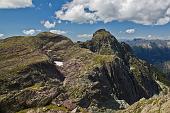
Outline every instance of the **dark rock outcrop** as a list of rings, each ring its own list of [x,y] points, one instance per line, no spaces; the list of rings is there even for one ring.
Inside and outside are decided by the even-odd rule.
[[[130,104],[130,105],[139,100],[142,98],[147,98],[151,97],[155,94],[159,94],[160,89],[158,84],[150,77],[141,77],[142,81],[142,83],[139,82],[136,78],[134,74],[130,72],[129,67],[124,64],[126,63],[122,61],[124,60],[115,59],[115,61],[108,63],[104,64],[103,66],[99,68],[100,67],[95,68],[88,76],[88,78],[91,82],[91,86],[90,87],[86,89],[86,93],[84,97],[80,100],[80,104],[79,105],[86,108],[92,108],[92,106],[96,106],[100,108],[111,109],[119,109],[121,104],[117,102],[120,100],[126,100],[124,101]]]

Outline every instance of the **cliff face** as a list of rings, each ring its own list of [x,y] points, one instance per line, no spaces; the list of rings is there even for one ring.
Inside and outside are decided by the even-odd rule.
[[[162,94],[158,96],[156,96],[156,95],[151,98],[147,99],[143,98],[141,99],[137,102],[130,106],[126,109],[124,110],[120,110],[115,113],[127,113],[131,112],[146,113],[158,113],[156,112],[165,113],[169,113],[170,111],[170,105],[169,107],[170,102],[169,97],[170,99],[170,94],[162,95]],[[163,86],[161,85],[162,88],[165,89],[163,92],[166,90],[169,90],[169,88],[165,86]]]
[[[24,112],[51,112],[60,111],[67,112],[74,111],[81,112],[85,111],[90,112],[107,112],[125,108],[144,97],[145,98],[149,98],[156,94],[159,94],[161,90],[160,86],[155,81],[159,74],[157,71],[153,70],[151,65],[135,57],[129,45],[123,43],[119,43],[114,36],[112,36],[109,32],[102,29],[94,33],[92,40],[75,44],[69,39],[63,36],[49,33],[42,33],[32,37],[9,38],[0,42],[1,49],[0,50],[5,59],[0,61],[6,68],[0,68],[1,77],[0,82],[0,111],[12,113],[17,111]],[[9,71],[9,64],[12,60],[17,67],[13,66],[10,69],[16,71]],[[34,48],[30,48],[30,43],[26,40],[30,40]],[[7,52],[10,57],[4,57]],[[20,60],[24,61],[24,65],[19,62]],[[21,40],[26,42],[24,44],[20,43]],[[35,57],[35,52],[40,57]],[[13,54],[19,50],[19,54]],[[14,40],[18,40],[18,42],[13,43]],[[7,51],[13,49],[15,52]],[[29,52],[30,57],[26,58]],[[17,45],[17,49],[13,48]],[[24,50],[20,50],[21,46]],[[59,66],[56,62],[60,62]],[[8,44],[8,46],[4,45]]]
[[[133,55],[132,50],[128,44],[122,43],[121,44],[108,32],[104,30],[98,30],[93,36],[92,40],[90,41],[79,43],[81,48],[82,47],[89,48],[92,52],[96,52],[92,49],[90,48],[97,48],[98,54],[105,54],[102,52],[103,53],[99,52],[103,50],[103,46],[107,47],[107,50],[111,50],[112,52],[105,51],[107,56],[110,56],[108,54],[114,55],[115,58],[111,62],[105,63],[99,68],[99,67],[95,68],[94,72],[89,76],[91,81],[95,83],[97,83],[97,87],[93,86],[102,93],[104,98],[107,95],[113,96],[111,97],[120,100],[124,100],[128,103],[131,104],[137,101],[141,98],[143,97],[148,98],[154,95],[155,94],[159,94],[160,90],[159,85],[155,82],[154,78],[154,74],[151,70],[151,66],[145,62],[137,58]],[[99,41],[94,44],[94,40],[98,40],[95,38],[99,38],[96,36],[101,36]],[[108,36],[102,35],[103,36],[100,35],[105,33]],[[102,98],[102,94],[98,97]],[[104,99],[105,101],[108,99]]]

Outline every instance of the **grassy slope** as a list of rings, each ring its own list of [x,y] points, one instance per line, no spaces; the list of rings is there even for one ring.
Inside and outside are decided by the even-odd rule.
[[[10,38],[0,41],[0,76],[0,80],[4,79],[17,75],[17,73],[24,69],[29,65],[35,63],[47,60],[48,59],[47,56],[39,52],[38,48],[40,47],[43,42],[39,38],[33,37],[29,36],[31,37],[14,37]]]

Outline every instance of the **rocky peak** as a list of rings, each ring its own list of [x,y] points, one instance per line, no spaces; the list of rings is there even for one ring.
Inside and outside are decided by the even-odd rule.
[[[98,30],[93,34],[93,38],[98,39],[112,38],[113,37],[111,33],[110,32],[105,30],[106,29],[100,29]]]
[[[79,43],[79,44],[81,47],[90,49],[93,52],[95,52],[102,55],[106,55],[121,54],[123,50],[122,49],[121,45],[113,35],[109,32],[104,29],[100,29],[96,31],[93,35],[93,36],[92,40],[86,41],[88,42]]]
[[[106,44],[111,44],[111,42],[118,42],[116,38],[108,31],[107,31],[104,29],[100,29],[96,31],[93,35],[93,36],[92,40],[96,42],[96,43],[103,44],[108,45]]]

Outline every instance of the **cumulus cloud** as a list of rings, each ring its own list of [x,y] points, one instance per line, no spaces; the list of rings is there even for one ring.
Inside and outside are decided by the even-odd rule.
[[[51,33],[63,35],[68,33],[66,31],[58,30],[50,30]]]
[[[56,22],[51,22],[47,20],[48,21],[41,21],[41,24],[44,24],[42,25],[48,29],[54,28],[56,26]]]
[[[156,24],[157,25],[164,25],[170,22],[170,17],[163,17],[165,18],[160,18]]]
[[[91,38],[92,36],[92,34],[81,34],[76,37],[80,38]]]
[[[9,9],[14,8],[22,8],[29,7],[33,6],[32,1],[33,0],[0,0],[0,9],[6,9],[11,8]]]
[[[41,32],[41,30],[31,29],[27,30],[23,30],[22,32],[26,35],[32,35],[38,32]]]
[[[4,35],[5,34],[0,33],[0,37],[1,39]]]
[[[62,8],[55,13],[57,18],[68,21],[79,23],[91,23],[91,24],[96,22],[101,21],[105,23],[115,21],[113,20],[122,21],[131,21],[135,23],[146,25],[162,25],[166,24],[170,22],[170,0],[108,0],[102,1],[104,0],[72,0],[71,2],[64,4]]]
[[[135,29],[128,29],[127,28],[126,33],[131,34],[135,33]]]

